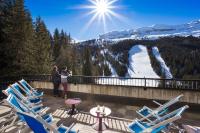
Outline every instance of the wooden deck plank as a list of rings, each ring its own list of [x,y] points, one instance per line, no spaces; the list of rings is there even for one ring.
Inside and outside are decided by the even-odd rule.
[[[108,124],[109,128],[113,128],[112,120],[109,118],[108,119]]]
[[[88,115],[86,113],[83,121],[84,123],[88,123],[87,122]]]
[[[76,119],[78,115],[78,113],[74,115],[73,114],[72,118]]]
[[[65,112],[61,115],[61,118],[64,118],[67,113],[67,111],[63,111]]]
[[[126,131],[126,128],[123,122],[123,121],[120,120],[120,123],[122,131]]]
[[[57,109],[57,111],[56,109],[52,115],[55,116],[56,116],[59,111],[59,109]]]
[[[75,119],[78,121],[79,121],[81,113],[79,113],[77,114]]]
[[[90,124],[92,124],[90,125],[94,124],[94,118],[95,117],[91,116]]]
[[[121,130],[121,126],[118,119],[117,121],[116,119],[117,130]]]
[[[129,123],[126,121],[124,121],[124,123],[127,133],[129,131],[128,127]]]
[[[116,121],[113,119],[111,119],[112,125],[113,125],[113,129],[117,129]]]
[[[64,112],[64,110],[60,110],[60,111],[57,116],[60,117],[61,117],[61,116]]]
[[[84,118],[84,114],[82,112],[79,120],[80,121],[82,122]]]
[[[92,115],[88,115],[88,117],[86,123],[89,124],[90,124],[91,116]]]
[[[66,115],[65,113],[64,118],[68,118],[70,115],[69,116],[68,111],[66,111]]]

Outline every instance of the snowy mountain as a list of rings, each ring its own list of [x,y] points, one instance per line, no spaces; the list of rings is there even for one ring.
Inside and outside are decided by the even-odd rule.
[[[147,39],[152,40],[157,39],[162,37],[175,36],[182,36],[184,37],[192,35],[192,36],[199,37],[200,35],[200,20],[196,20],[198,21],[193,21],[189,23],[185,24],[177,25],[169,25],[159,24],[141,28],[129,30],[119,31],[115,31],[109,32],[105,34],[99,36],[99,39],[103,39],[115,41],[127,39],[139,39],[137,40]]]

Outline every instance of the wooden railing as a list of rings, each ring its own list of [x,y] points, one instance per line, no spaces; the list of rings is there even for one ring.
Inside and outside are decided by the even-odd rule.
[[[173,79],[166,79],[146,78],[137,78],[117,77],[111,77],[91,76],[80,76],[76,75],[68,78],[68,82],[70,83],[77,84],[86,84],[105,85],[110,85],[125,86],[129,86],[145,88],[152,88],[175,89],[179,89],[184,90],[182,89],[195,90],[200,91],[200,81],[199,79],[195,80],[191,80]],[[0,89],[5,89],[7,86],[8,85],[13,83],[23,78],[24,79],[28,81],[44,81],[51,82],[52,80],[52,76],[50,75],[19,75],[21,76],[5,77],[0,77]]]

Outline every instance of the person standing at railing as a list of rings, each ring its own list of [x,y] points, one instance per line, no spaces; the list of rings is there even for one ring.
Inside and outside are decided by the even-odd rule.
[[[55,97],[58,96],[59,98],[59,92],[60,78],[60,73],[59,75],[58,67],[56,66],[54,66],[52,73],[52,81],[54,86],[53,93]]]
[[[72,72],[67,69],[67,66],[65,69],[61,71],[61,82],[63,86],[64,94],[64,98],[67,99],[68,83],[68,77],[72,75]]]

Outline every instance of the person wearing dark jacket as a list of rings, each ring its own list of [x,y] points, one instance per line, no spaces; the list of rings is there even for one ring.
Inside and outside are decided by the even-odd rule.
[[[52,73],[52,80],[54,87],[53,92],[54,96],[59,96],[59,91],[58,88],[59,90],[60,80],[60,75],[58,71],[58,67],[56,66],[54,66]]]

